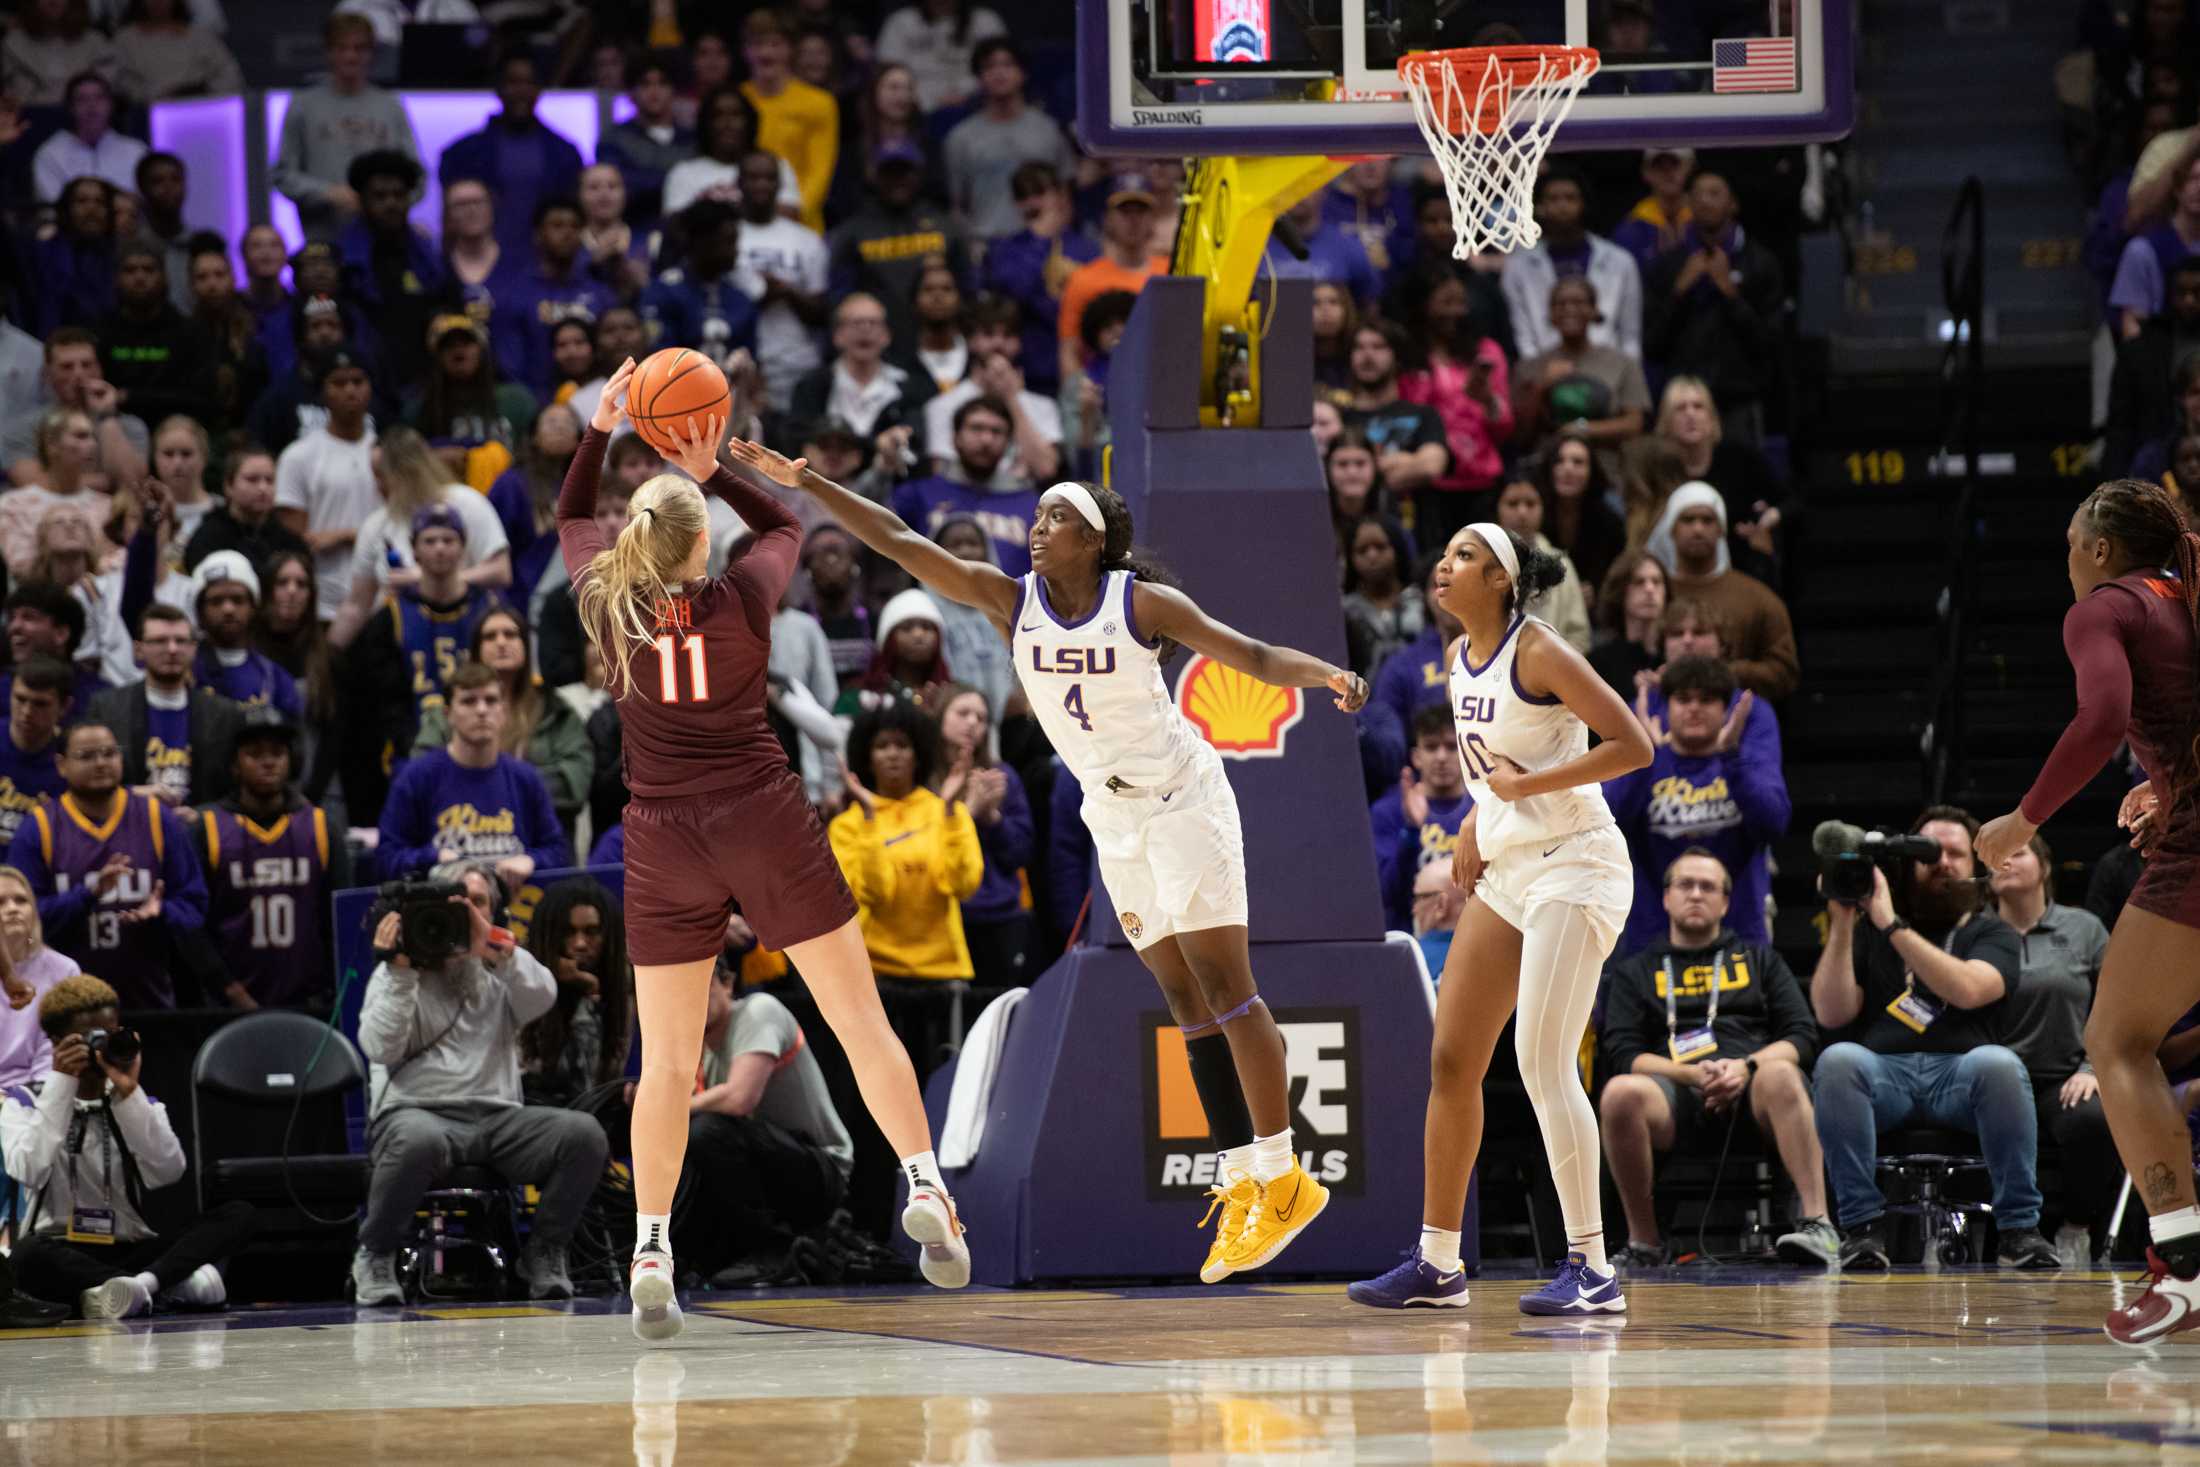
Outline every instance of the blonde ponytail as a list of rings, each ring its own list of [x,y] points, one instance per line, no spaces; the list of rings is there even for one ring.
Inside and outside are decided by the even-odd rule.
[[[668,474],[651,478],[636,490],[629,503],[630,521],[610,546],[595,555],[576,580],[574,590],[576,612],[585,633],[604,661],[606,687],[617,697],[627,680],[631,655],[654,639],[657,607],[677,594],[677,584],[693,550],[697,535],[709,527],[702,491],[687,478]]]

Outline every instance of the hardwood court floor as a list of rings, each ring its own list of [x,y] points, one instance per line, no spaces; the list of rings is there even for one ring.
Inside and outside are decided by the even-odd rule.
[[[2107,1344],[2097,1321],[2124,1288],[2111,1274],[2006,1276],[1984,1271],[1837,1278],[1780,1272],[1687,1270],[1631,1283],[1627,1324],[1530,1320],[1515,1309],[1521,1282],[1480,1281],[1470,1308],[1394,1315],[1353,1307],[1334,1285],[1018,1292],[713,1295],[692,1300],[687,1331],[673,1346],[644,1351],[602,1303],[395,1311],[267,1311],[0,1336],[0,1463],[141,1466],[385,1461],[466,1464],[819,1464],[1207,1467],[1334,1463],[2200,1463],[2200,1335],[2147,1354]]]

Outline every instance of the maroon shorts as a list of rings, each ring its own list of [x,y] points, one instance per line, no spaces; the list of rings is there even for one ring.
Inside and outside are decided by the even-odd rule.
[[[2200,927],[2200,821],[2186,819],[2162,833],[2129,897],[2129,904],[2151,914],[2191,927]]]
[[[626,807],[625,896],[628,951],[632,963],[653,966],[683,963],[716,956],[722,950],[727,914],[735,902],[765,948],[780,950],[833,931],[856,916],[857,909],[821,823],[798,778],[789,772],[758,788],[683,799],[633,798]]]

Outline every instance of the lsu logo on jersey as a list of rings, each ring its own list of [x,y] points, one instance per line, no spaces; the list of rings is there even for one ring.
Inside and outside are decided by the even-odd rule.
[[[1301,689],[1272,686],[1198,654],[1191,655],[1176,684],[1176,699],[1180,712],[1223,757],[1238,759],[1282,757],[1288,732],[1304,717],[1305,703]]]
[[[1683,968],[1674,978],[1675,999],[1708,999],[1718,970],[1713,963],[1700,963]],[[1721,993],[1730,993],[1750,987],[1752,981],[1748,958],[1739,952],[1731,952],[1723,976],[1719,977],[1718,986]],[[1661,1003],[1666,995],[1666,973],[1661,969],[1653,975],[1655,996]]]
[[[1293,1132],[1305,1170],[1345,1195],[1361,1196],[1365,1189],[1365,1144],[1359,1010],[1355,1008],[1276,1009],[1274,1017],[1285,1044]],[[1167,1011],[1152,1011],[1141,1016],[1145,1160],[1149,1198],[1156,1201],[1214,1185],[1214,1159],[1207,1118],[1192,1081],[1183,1034]]]

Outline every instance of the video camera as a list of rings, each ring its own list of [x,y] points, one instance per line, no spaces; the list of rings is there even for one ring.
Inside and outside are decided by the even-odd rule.
[[[1937,841],[1920,835],[1871,831],[1840,821],[1824,821],[1815,828],[1811,845],[1821,867],[1823,892],[1828,899],[1857,905],[1869,899],[1873,890],[1872,870],[1875,865],[1893,871],[1905,860],[1929,864],[1940,860],[1942,852]]]
[[[396,911],[400,920],[399,949],[414,969],[434,969],[472,949],[472,913],[461,884],[448,881],[391,881],[383,884],[378,891],[380,909]]]

